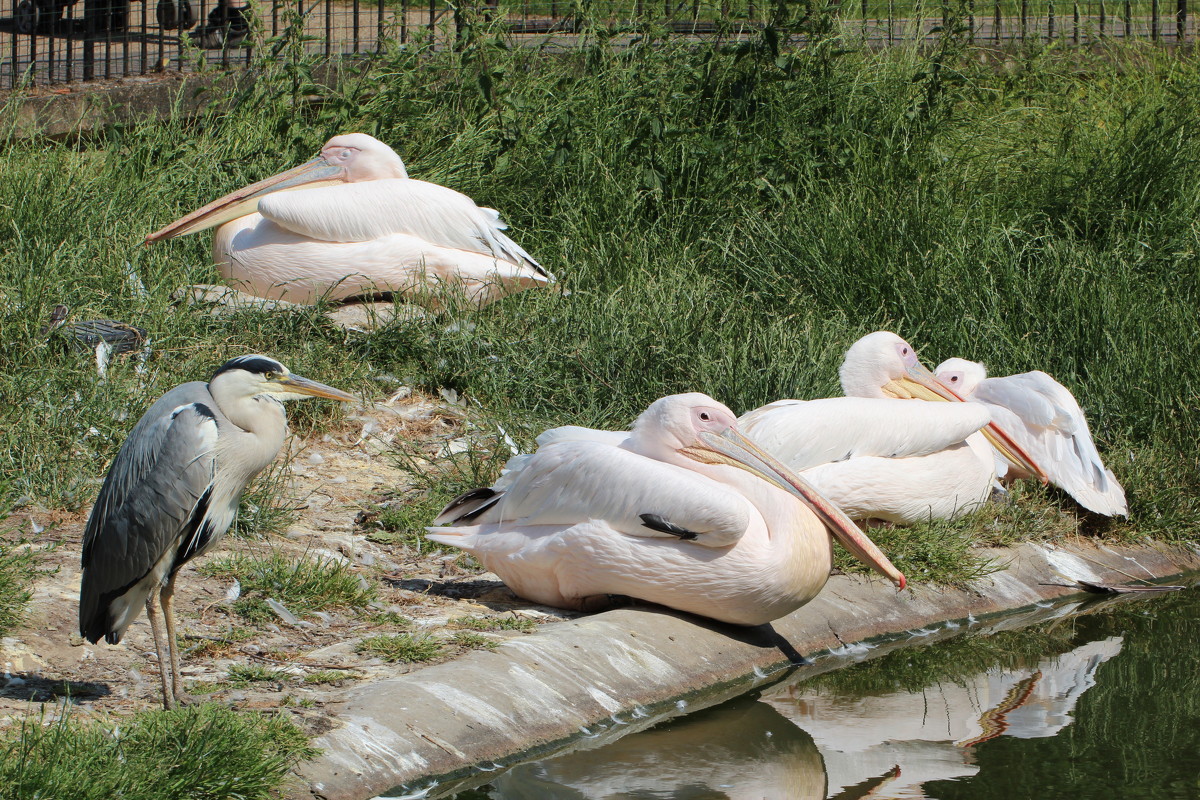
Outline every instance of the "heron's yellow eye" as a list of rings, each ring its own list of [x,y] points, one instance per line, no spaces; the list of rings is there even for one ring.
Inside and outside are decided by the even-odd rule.
[[[272,371],[265,372],[265,378],[268,380],[275,380],[281,377],[280,373]]]

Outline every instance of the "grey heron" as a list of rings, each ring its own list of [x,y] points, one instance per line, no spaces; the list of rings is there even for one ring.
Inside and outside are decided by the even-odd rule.
[[[172,603],[177,570],[186,562],[210,549],[225,533],[235,518],[241,495],[251,480],[275,458],[284,443],[287,430],[283,400],[314,396],[353,402],[353,395],[293,374],[277,360],[257,354],[233,358],[218,368],[209,382],[189,382],[169,390],[145,412],[124,442],[107,475],[87,523],[83,539],[80,602],[80,634],[91,642],[117,643],[145,606],[150,623],[159,660],[164,706],[170,709],[182,693]],[[165,648],[155,603],[161,603],[166,625]]]

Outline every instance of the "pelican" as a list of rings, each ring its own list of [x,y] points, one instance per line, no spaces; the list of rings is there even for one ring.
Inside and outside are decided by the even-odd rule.
[[[966,404],[899,403],[895,400],[915,398],[956,399],[920,362],[913,347],[894,333],[879,331],[863,337],[849,347],[839,371],[845,397],[805,401],[784,399],[750,411],[738,421],[747,436],[795,470],[852,517],[906,524],[952,517],[975,510],[990,498],[995,480],[992,449],[978,432],[990,423],[990,414]]]
[[[182,692],[173,613],[173,596],[177,572],[185,563],[211,549],[233,523],[241,495],[251,480],[276,457],[286,437],[286,418],[281,400],[319,397],[352,402],[352,395],[294,374],[273,358],[254,355],[231,359],[218,368],[209,382],[187,382],[168,391],[145,412],[124,442],[105,479],[84,531],[79,614],[80,634],[94,644],[101,638],[116,645],[144,606],[150,622],[159,664],[164,707],[171,708]],[[158,623],[156,601],[161,604],[166,623],[165,644]]]
[[[952,357],[936,367],[936,378],[967,400],[985,407],[991,415],[1045,471],[1050,482],[1061,488],[1087,509],[1106,516],[1128,516],[1128,507],[1123,489],[1112,472],[1105,467],[1095,446],[1082,410],[1069,390],[1045,372],[1035,371],[999,378],[989,378],[983,364]],[[1012,469],[1006,478],[1030,477],[1029,473]]]
[[[588,610],[609,594],[626,595],[729,623],[754,626],[784,616],[812,599],[826,583],[832,562],[831,542],[826,527],[857,557],[903,588],[905,578],[849,519],[788,469],[738,433],[734,413],[709,396],[693,393],[659,398],[640,416],[627,436],[566,436],[543,444],[534,454],[515,456],[495,486],[469,492],[449,503],[428,530],[427,539],[468,550],[523,598],[552,606]]]
[[[146,237],[146,244],[218,226],[213,243],[213,259],[227,284],[256,296],[308,304],[381,293],[412,295],[437,308],[441,301],[428,290],[444,285],[480,307],[509,294],[553,282],[554,278],[523,249],[502,232],[506,227],[495,210],[478,206],[467,196],[441,185],[409,178],[401,158],[387,145],[366,134],[354,133],[331,137],[315,159],[220,198]]]
[[[977,432],[989,422],[988,410],[968,404],[903,403],[881,398],[841,397],[807,401],[782,400],[743,414],[738,423],[747,436],[788,465],[854,519],[874,519],[899,524],[951,518],[977,509],[990,498],[995,478],[991,448]]]

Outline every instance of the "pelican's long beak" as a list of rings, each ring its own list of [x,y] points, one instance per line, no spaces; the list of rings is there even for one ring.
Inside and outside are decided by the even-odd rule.
[[[288,374],[275,380],[275,382],[282,390],[275,393],[286,397],[290,395],[303,396],[313,396],[347,402],[358,401],[356,397],[348,393],[321,383],[293,374]]]
[[[859,560],[886,577],[901,589],[906,587],[906,579],[870,539],[839,507],[819,493],[814,487],[733,427],[720,434],[704,432],[700,434],[704,447],[685,447],[680,451],[689,457],[702,463],[723,464],[741,468],[796,496],[817,514],[835,537]]]
[[[928,369],[918,362],[906,367],[908,375],[888,382],[882,387],[885,393],[899,399],[914,398],[931,401],[965,402],[964,398],[942,382]],[[1048,477],[1027,452],[1021,447],[1001,428],[990,421],[981,431],[996,451],[1016,469],[1037,477],[1044,483],[1048,483]]]
[[[344,167],[328,163],[322,156],[301,165],[237,190],[196,210],[146,237],[146,244],[211,228],[256,211],[261,198],[270,193],[303,187],[327,186],[344,182]]]

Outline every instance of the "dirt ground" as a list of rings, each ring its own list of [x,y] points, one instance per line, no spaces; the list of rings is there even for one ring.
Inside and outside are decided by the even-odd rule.
[[[446,624],[456,617],[522,618],[541,623],[575,615],[520,601],[491,573],[473,574],[462,566],[459,551],[433,550],[419,555],[412,546],[374,543],[367,536],[381,532],[371,510],[390,500],[401,502],[411,476],[397,466],[394,444],[400,436],[431,457],[468,448],[469,426],[455,400],[416,395],[400,390],[389,400],[349,412],[343,428],[302,441],[293,437],[287,470],[292,484],[287,494],[300,506],[297,519],[281,534],[253,540],[226,536],[211,553],[184,566],[177,581],[176,604],[185,687],[196,697],[247,709],[290,707],[319,728],[320,708],[341,686],[417,670],[424,664],[391,663],[355,650],[362,638],[405,631],[428,633],[446,642],[443,655],[427,663],[449,660],[469,650],[450,641],[459,630]],[[81,538],[88,510],[72,514],[24,509],[14,518],[26,533],[45,528],[31,538],[46,571],[37,582],[24,624],[0,643],[0,726],[51,703],[73,702],[75,715],[122,715],[160,706],[158,667],[146,614],[133,624],[119,645],[89,644],[77,632]],[[284,618],[256,626],[233,613],[234,579],[204,575],[203,564],[232,554],[261,555],[270,548],[290,556],[346,562],[361,579],[378,589],[378,599],[365,611],[331,611],[305,617],[290,625]],[[270,680],[231,680],[230,672],[250,665],[276,672]],[[498,642],[527,632],[502,630],[477,633],[485,640]],[[412,625],[397,624],[395,614],[412,620]]]

